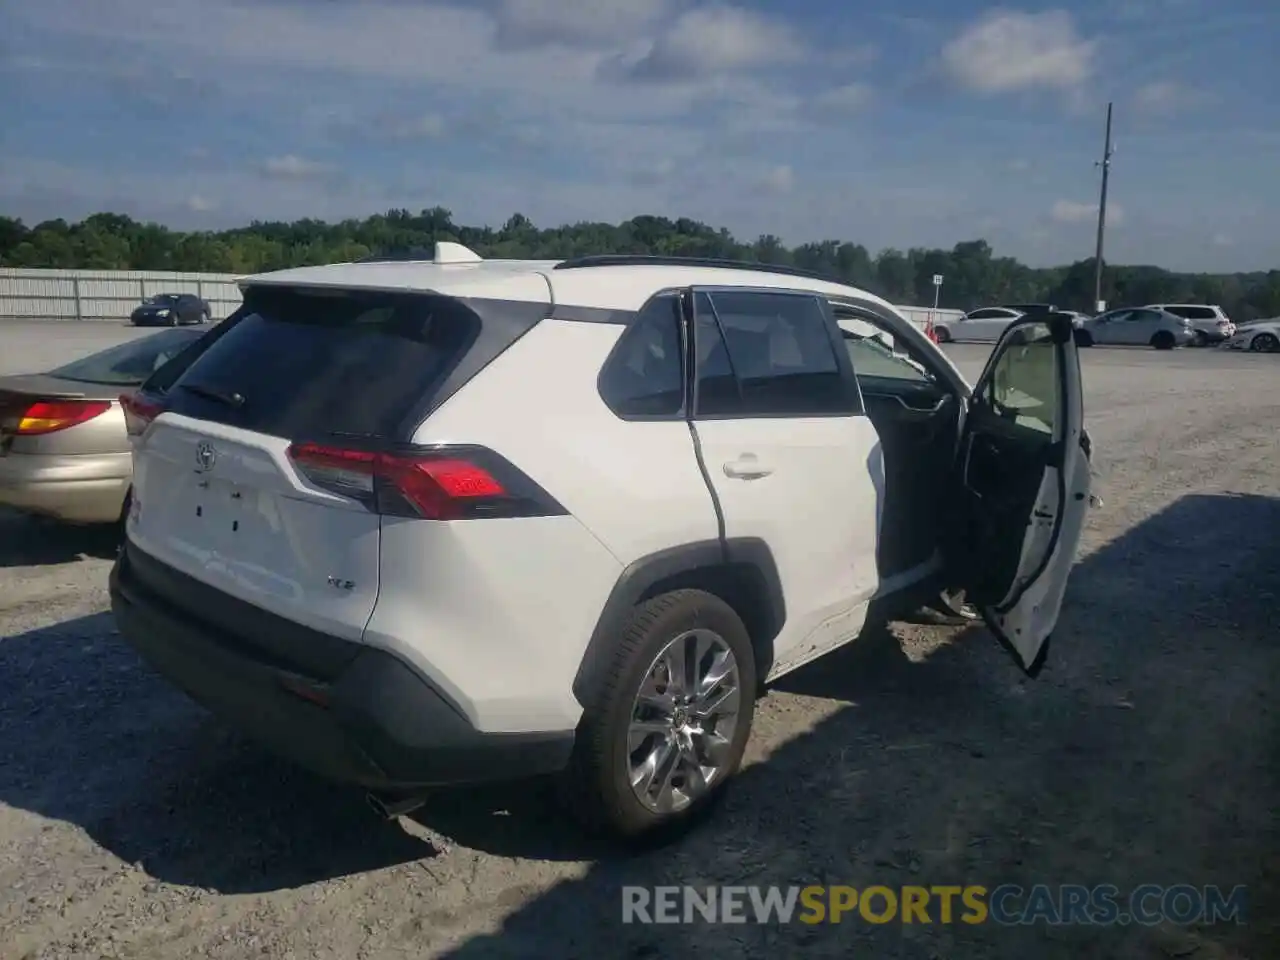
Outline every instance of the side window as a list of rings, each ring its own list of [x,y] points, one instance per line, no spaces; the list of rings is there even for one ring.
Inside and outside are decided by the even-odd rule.
[[[839,321],[842,337],[856,376],[860,383],[866,378],[891,379],[923,384],[936,383],[936,378],[920,363],[906,352],[896,347],[892,336],[872,323],[861,318],[846,317]]]
[[[966,319],[997,319],[1008,315],[999,310],[991,308],[984,308],[971,312],[966,315]]]
[[[1049,324],[1031,323],[1016,330],[1002,347],[980,400],[1004,419],[1052,436],[1058,435],[1061,403],[1059,392],[1059,351],[1053,341]]]
[[[653,299],[622,335],[599,378],[599,392],[606,405],[621,418],[678,416],[683,410],[684,365],[682,356],[678,298],[673,295]]]
[[[818,298],[798,294],[727,291],[695,294],[695,339],[698,362],[698,416],[846,416],[862,412],[854,381],[845,374],[829,330],[826,307]]]

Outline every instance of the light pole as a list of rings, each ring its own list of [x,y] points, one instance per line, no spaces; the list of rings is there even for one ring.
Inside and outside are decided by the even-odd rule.
[[[1112,142],[1112,120],[1113,104],[1108,102],[1107,110],[1103,159],[1094,165],[1102,167],[1095,256],[1095,310],[1100,312],[1105,309],[1102,296],[1104,239],[1107,197],[1110,164],[1113,153]]]

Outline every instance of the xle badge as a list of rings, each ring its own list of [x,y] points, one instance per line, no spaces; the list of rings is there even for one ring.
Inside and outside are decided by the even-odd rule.
[[[330,575],[327,579],[328,584],[331,588],[347,591],[352,590],[355,585],[354,581],[338,578]]]

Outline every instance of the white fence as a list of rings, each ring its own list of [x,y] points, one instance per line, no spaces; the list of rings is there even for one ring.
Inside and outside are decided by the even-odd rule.
[[[143,298],[163,293],[191,293],[209,301],[214,319],[225,318],[241,304],[241,294],[234,275],[193,273],[126,271],[88,271],[48,269],[0,268],[0,320],[82,320],[125,321]],[[928,308],[898,307],[907,318],[923,328],[932,310]],[[959,310],[938,310],[934,321],[961,316]]]
[[[233,275],[165,272],[42,270],[16,268],[0,268],[0,320],[126,320],[144,298],[163,293],[192,293],[208,301],[215,319],[223,318],[236,309],[242,300]]]

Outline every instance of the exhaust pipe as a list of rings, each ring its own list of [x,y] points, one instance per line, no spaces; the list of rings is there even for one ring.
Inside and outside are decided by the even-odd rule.
[[[426,798],[423,794],[382,794],[370,792],[366,794],[366,802],[380,818],[386,820],[392,820],[404,815],[411,813],[425,804]]]

